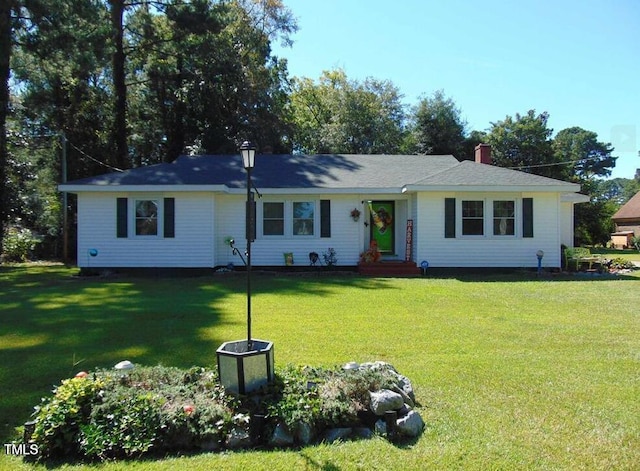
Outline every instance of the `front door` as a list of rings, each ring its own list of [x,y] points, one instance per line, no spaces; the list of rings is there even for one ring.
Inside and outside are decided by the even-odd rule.
[[[379,251],[384,254],[395,254],[395,237],[394,233],[395,223],[395,201],[370,201],[368,204],[369,208],[370,228],[371,232],[370,236],[372,241],[376,241]]]

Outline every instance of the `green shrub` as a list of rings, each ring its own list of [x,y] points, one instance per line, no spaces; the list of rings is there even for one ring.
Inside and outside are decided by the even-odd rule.
[[[609,261],[608,266],[609,269],[617,270],[626,269],[634,269],[635,267],[634,263],[631,261],[621,257],[617,257]]]
[[[316,426],[320,413],[320,401],[315,383],[318,379],[317,371],[307,367],[297,367],[289,365],[276,373],[276,388],[279,392],[274,401],[269,404],[268,413],[270,417],[283,422],[291,431],[299,423],[306,423],[312,427]]]
[[[281,395],[269,408],[269,415],[285,423],[290,430],[294,430],[299,422],[309,424],[318,431],[325,428],[350,426],[358,421],[358,413],[367,410],[370,404],[369,392],[392,387],[398,379],[386,369],[367,369],[345,370],[341,368],[330,370],[317,368],[289,366],[277,373],[282,385]]]
[[[33,234],[31,230],[24,228],[19,228],[14,226],[8,228],[2,241],[2,255],[3,261],[20,262],[28,261],[30,255],[41,240]]]
[[[150,450],[158,438],[161,422],[161,415],[160,410],[163,400],[151,392],[133,393],[121,387],[113,391],[105,392],[103,402],[93,408],[89,423],[81,425],[79,439],[80,449],[86,457],[104,459],[108,458],[140,456]]]
[[[53,456],[74,455],[79,452],[78,439],[81,426],[88,423],[91,412],[91,406],[98,398],[98,392],[103,388],[103,381],[86,377],[77,377],[61,381],[61,385],[53,390],[53,396],[49,398],[43,398],[40,406],[36,407],[34,415],[35,425],[31,438],[39,446],[40,458],[48,458]]]
[[[101,460],[138,457],[152,453],[182,452],[201,449],[216,450],[228,446],[228,441],[235,433],[249,431],[251,415],[259,413],[267,416],[266,429],[272,429],[281,422],[293,433],[306,423],[316,437],[326,428],[357,425],[360,413],[369,409],[370,391],[397,386],[398,376],[386,368],[369,368],[350,370],[286,366],[277,370],[275,383],[249,396],[236,398],[227,395],[220,384],[216,373],[208,369],[195,367],[187,371],[176,368],[158,366],[154,367],[137,367],[125,373],[101,369],[90,375],[63,380],[50,398],[42,400],[34,415],[35,424],[30,440],[38,446],[40,453],[36,459],[43,461],[55,457]]]
[[[235,403],[218,383],[216,373],[203,368],[196,368],[186,371],[175,368],[158,367],[140,367],[123,374],[107,370],[99,370],[88,377],[63,380],[61,386],[55,389],[53,398],[45,399],[34,415],[35,427],[30,439],[38,445],[41,452],[37,459],[43,460],[59,456],[71,457],[77,455],[90,459],[131,458],[154,452],[196,449],[222,441],[233,425]]]

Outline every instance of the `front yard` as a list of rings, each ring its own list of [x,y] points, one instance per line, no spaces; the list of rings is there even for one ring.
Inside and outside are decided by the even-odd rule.
[[[350,362],[387,361],[412,380],[427,429],[417,441],[396,445],[380,439],[311,446],[295,450],[270,450],[204,454],[179,458],[99,465],[103,470],[239,469],[266,470],[319,469],[634,469],[640,461],[640,376],[640,313],[638,309],[640,272],[618,277],[537,279],[533,274],[402,279],[364,278],[353,276],[280,276],[256,274],[254,279],[253,336],[275,342],[276,365],[334,366]],[[60,266],[0,267],[0,433],[5,443],[14,438],[13,428],[29,419],[33,407],[62,379],[79,372],[109,367],[124,359],[146,365],[215,367],[216,348],[224,341],[242,338],[246,331],[244,277],[231,275],[181,279],[101,278],[78,279],[75,270]],[[34,468],[0,451],[0,469]],[[64,465],[61,469],[94,469],[88,465]]]

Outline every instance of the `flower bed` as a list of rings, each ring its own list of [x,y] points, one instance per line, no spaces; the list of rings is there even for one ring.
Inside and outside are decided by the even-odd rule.
[[[36,409],[33,420],[25,425],[22,442],[36,445],[39,453],[31,458],[40,461],[53,459],[76,460],[124,459],[152,455],[268,446],[277,447],[299,445],[355,437],[368,437],[376,433],[391,437],[414,436],[422,431],[423,421],[413,409],[415,401],[410,381],[386,363],[378,362],[361,365],[350,364],[342,368],[328,369],[290,366],[276,371],[276,383],[249,396],[236,397],[227,395],[219,382],[215,371],[198,367],[188,370],[166,367],[138,367],[128,370],[99,370],[88,374],[83,372],[72,378],[63,380],[50,397],[44,398]],[[413,422],[413,428],[403,428],[407,422]],[[389,422],[389,415],[393,416],[394,423]]]

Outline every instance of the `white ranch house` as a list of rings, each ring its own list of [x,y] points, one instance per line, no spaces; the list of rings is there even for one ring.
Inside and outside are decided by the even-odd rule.
[[[379,228],[370,211],[384,216],[383,260],[428,261],[430,267],[537,267],[536,251],[544,250],[544,267],[561,267],[561,245],[573,246],[574,204],[589,200],[579,193],[579,185],[490,165],[490,147],[482,145],[476,149],[476,161],[459,161],[451,155],[257,155],[252,180],[263,197],[256,199],[256,239],[252,246],[252,266],[284,266],[284,253],[292,253],[295,266],[309,265],[309,252],[322,253],[333,247],[340,266],[355,266]],[[242,251],[245,244],[246,175],[240,155],[180,156],[175,162],[142,167],[60,184],[59,190],[77,194],[77,264],[83,268],[211,268],[242,263],[226,242],[232,237]],[[407,245],[407,222],[413,225],[411,239]],[[357,222],[352,216],[354,208],[362,214]]]

